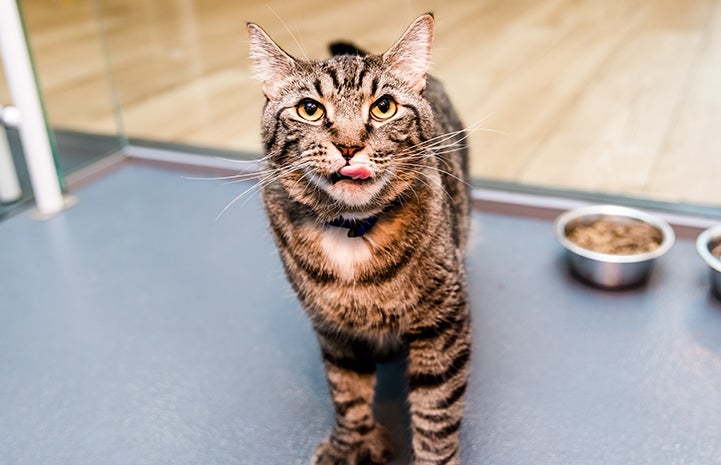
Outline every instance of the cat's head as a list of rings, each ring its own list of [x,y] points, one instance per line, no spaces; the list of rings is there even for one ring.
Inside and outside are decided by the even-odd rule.
[[[323,214],[331,216],[341,214],[361,216],[375,213],[407,190],[412,189],[428,160],[423,151],[423,142],[433,135],[433,115],[429,104],[422,95],[425,88],[434,28],[433,15],[425,14],[415,20],[402,36],[382,55],[343,54],[321,61],[294,58],[285,52],[257,25],[249,23],[250,52],[256,76],[263,82],[263,91],[267,99],[262,118],[262,136],[271,173],[292,198]]]

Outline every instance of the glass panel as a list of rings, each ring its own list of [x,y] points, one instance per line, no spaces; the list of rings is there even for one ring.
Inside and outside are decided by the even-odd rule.
[[[103,51],[103,44],[93,0],[55,1],[45,0],[32,2],[22,2],[22,12],[49,124],[53,129],[57,156],[61,172],[66,175],[74,172],[108,154],[116,152],[122,147],[123,141],[113,99],[113,92]]]
[[[260,150],[260,138],[258,134],[259,113],[263,102],[258,85],[250,79],[246,59],[244,18],[257,16],[256,10],[262,11],[265,19],[273,17],[266,4],[247,2],[172,0],[149,1],[141,0],[97,0],[104,21],[109,58],[121,106],[124,128],[130,140],[161,141],[257,154]],[[299,2],[296,11],[304,9]]]
[[[420,12],[435,11],[437,21],[433,72],[443,80],[462,117],[471,128],[472,173],[481,185],[540,192],[559,191],[598,199],[619,196],[657,200],[678,208],[689,203],[720,207],[721,145],[711,141],[721,130],[721,93],[717,90],[721,77],[721,11],[714,0],[675,2],[607,0],[538,2],[529,0],[382,1],[342,2],[335,0],[284,1],[168,0],[96,0],[126,136],[133,142],[156,141],[176,148],[188,145],[237,153],[260,154],[259,119],[263,101],[259,85],[250,77],[244,23],[249,19],[261,25],[292,55],[325,58],[327,42],[343,37],[377,54],[385,50]],[[93,99],[87,98],[90,79],[67,79],[91,68],[102,76],[102,62],[81,39],[93,36],[87,0],[72,2],[32,2],[40,18],[34,26],[54,30],[37,49],[39,69],[44,48],[54,60],[47,73],[68,85],[46,90],[51,121],[75,121],[80,131],[107,132],[112,116],[98,117],[97,102],[107,104],[106,87]],[[60,88],[76,96],[53,103],[52,94]],[[61,14],[41,13],[45,8],[68,9]],[[74,114],[74,118],[56,116],[62,111]],[[73,66],[67,69],[68,55],[73,57]]]

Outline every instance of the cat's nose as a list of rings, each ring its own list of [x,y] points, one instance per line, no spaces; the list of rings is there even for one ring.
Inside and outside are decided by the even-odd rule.
[[[350,160],[353,156],[363,148],[362,146],[351,146],[339,145],[335,144],[337,148],[341,154],[346,160]]]

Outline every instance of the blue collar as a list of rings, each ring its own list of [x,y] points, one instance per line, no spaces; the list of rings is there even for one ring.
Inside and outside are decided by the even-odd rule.
[[[358,220],[356,219],[345,219],[341,217],[326,223],[327,226],[331,226],[343,228],[347,228],[348,230],[347,236],[351,238],[361,237],[369,231],[377,222],[377,217],[373,216],[368,218]]]

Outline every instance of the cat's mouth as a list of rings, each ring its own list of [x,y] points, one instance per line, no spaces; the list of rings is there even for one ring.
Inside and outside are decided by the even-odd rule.
[[[332,173],[326,173],[316,178],[318,186],[327,192],[334,199],[347,205],[356,207],[365,205],[381,191],[384,185],[383,178],[374,173],[372,169],[368,168],[362,169],[341,169]],[[321,173],[314,173],[317,175]]]
[[[328,180],[331,185],[335,185],[341,181],[346,181],[351,183],[360,185],[370,183],[374,180],[370,177],[363,179],[359,178],[355,178],[341,174],[340,172],[335,172],[328,177]]]
[[[330,175],[329,182],[334,185],[341,181],[348,181],[359,185],[367,182],[371,182],[373,178],[373,173],[370,168],[362,164],[353,164],[344,166],[337,171]]]
[[[364,163],[349,163],[341,168],[330,176],[329,182],[334,185],[341,181],[346,180],[352,181],[355,184],[359,184],[369,180],[373,177],[373,170]]]

